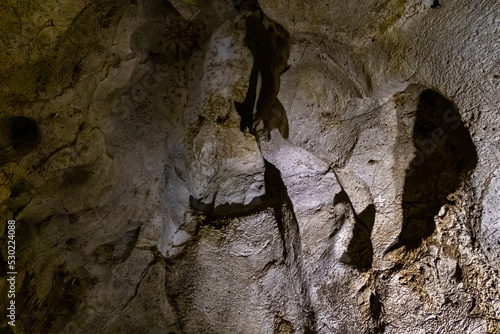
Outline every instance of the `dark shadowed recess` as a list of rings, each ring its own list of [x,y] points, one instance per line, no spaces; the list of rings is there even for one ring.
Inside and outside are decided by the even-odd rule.
[[[370,310],[370,314],[372,318],[375,322],[375,325],[373,331],[374,334],[380,333],[384,333],[386,325],[385,321],[381,321],[381,317],[383,308],[383,305],[381,301],[381,296],[376,292],[372,292],[369,299]]]
[[[270,197],[270,202],[273,207],[274,212],[283,247],[283,256],[286,260],[288,254],[293,254],[298,255],[290,247],[296,247],[299,245],[294,245],[288,242],[287,238],[290,232],[298,232],[298,226],[289,226],[289,223],[294,222],[294,217],[289,217],[293,219],[288,219],[285,217],[287,212],[293,213],[293,206],[287,194],[287,190],[281,177],[280,171],[272,164],[265,160],[265,164],[266,168],[264,172],[266,193]],[[294,237],[289,239],[294,240]]]
[[[294,267],[301,273],[303,269],[302,258],[301,239],[299,227],[291,199],[289,198],[287,189],[283,181],[280,170],[274,165],[266,160],[264,160],[266,168],[264,176],[266,193],[273,208],[283,248],[283,257],[290,267]],[[302,333],[309,334],[316,333],[315,329],[316,325],[315,321],[316,317],[309,298],[308,288],[303,278],[300,280],[303,288],[303,292],[305,299],[304,311],[306,312],[306,323],[302,329]],[[275,333],[295,333],[291,323],[282,319],[275,323]]]
[[[39,133],[37,124],[33,119],[22,116],[13,116],[9,117],[6,117],[0,120],[0,166],[18,157],[26,155],[34,149],[38,143],[39,139]]]
[[[348,245],[345,253],[341,257],[340,261],[346,264],[348,264],[360,271],[364,271],[371,268],[373,257],[373,247],[371,241],[371,233],[373,228],[376,210],[373,204],[368,205],[359,215],[355,214],[351,201],[346,192],[343,190],[334,197],[334,205],[343,204],[349,207],[349,211],[353,214],[355,221],[353,229],[353,235]]]
[[[250,13],[246,20],[246,31],[245,44],[251,52],[253,57],[253,65],[246,97],[242,103],[235,102],[236,109],[241,118],[240,128],[243,132],[247,127],[251,133],[257,135],[259,130],[269,137],[271,129],[278,129],[284,138],[288,138],[288,121],[285,109],[277,97],[280,85],[280,76],[288,67],[287,62],[290,50],[290,35],[282,26],[271,20],[264,14],[255,0],[240,1],[237,7]],[[256,129],[260,120],[263,124],[263,129]]]
[[[449,202],[447,197],[458,189],[461,179],[476,167],[478,159],[476,149],[456,107],[447,99],[435,91],[428,89],[421,94],[415,121],[413,136],[413,142],[416,149],[415,156],[406,172],[403,197],[403,226],[396,247],[405,246],[408,250],[418,247],[423,239],[431,235],[435,229],[434,217],[443,205]]]

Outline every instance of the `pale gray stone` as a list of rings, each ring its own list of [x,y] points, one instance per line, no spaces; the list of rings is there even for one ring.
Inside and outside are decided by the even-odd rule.
[[[499,38],[499,3],[483,0],[464,2],[445,0],[385,1],[260,1],[199,0],[71,1],[0,4],[0,77],[0,224],[3,246],[7,240],[7,220],[16,219],[16,331],[5,322],[8,298],[0,298],[1,333],[287,333],[496,333],[500,331],[500,193]],[[5,268],[1,269],[0,292],[5,297],[8,287]],[[7,248],[1,247],[3,263],[7,260]]]

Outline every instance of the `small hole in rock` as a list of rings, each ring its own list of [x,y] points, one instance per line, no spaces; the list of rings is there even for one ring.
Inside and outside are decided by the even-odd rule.
[[[38,144],[39,136],[38,126],[34,120],[30,118],[22,116],[10,116],[12,117],[7,117],[0,120],[0,165],[6,163],[19,156],[25,155],[32,151],[36,146]]]
[[[71,238],[65,241],[66,245],[70,246],[75,244],[76,243],[76,239],[75,238]]]
[[[6,123],[8,135],[8,139],[9,139],[16,150],[21,151],[31,151],[34,147],[38,138],[38,129],[35,121],[29,118],[21,116],[14,116],[7,119]]]
[[[441,6],[441,4],[439,2],[439,0],[434,0],[432,6],[431,4],[431,8],[434,8],[432,9],[439,7],[437,6]]]

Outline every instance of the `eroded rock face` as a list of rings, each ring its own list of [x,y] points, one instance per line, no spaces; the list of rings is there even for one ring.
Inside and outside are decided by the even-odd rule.
[[[500,329],[498,194],[499,139],[497,42],[498,5],[483,0],[468,4],[442,0],[337,2],[291,1],[125,1],[102,0],[37,3],[32,6],[0,4],[2,49],[0,108],[0,229],[5,230],[8,219],[16,219],[17,265],[16,330],[29,333],[497,333]],[[6,277],[7,250],[2,248],[2,277]],[[2,321],[2,331],[13,333],[15,329]],[[5,296],[9,285],[2,278],[0,289]],[[1,309],[5,312],[8,299],[2,299]]]

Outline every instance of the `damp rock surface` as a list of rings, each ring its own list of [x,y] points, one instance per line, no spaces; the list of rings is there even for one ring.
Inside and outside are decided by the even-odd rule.
[[[496,333],[500,331],[500,138],[498,50],[499,4],[484,0],[469,3],[444,0],[334,2],[230,0],[62,0],[0,3],[0,229],[3,235],[0,262],[0,333],[175,333],[309,334],[352,333]],[[7,324],[7,260],[8,220],[16,220],[16,328]]]

